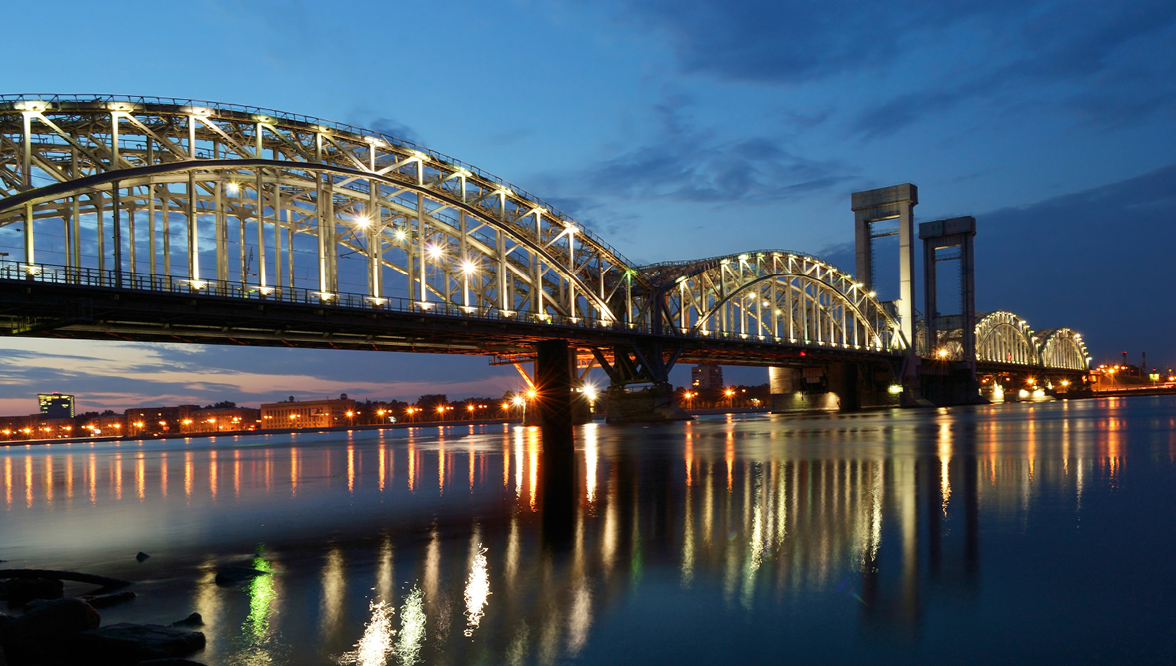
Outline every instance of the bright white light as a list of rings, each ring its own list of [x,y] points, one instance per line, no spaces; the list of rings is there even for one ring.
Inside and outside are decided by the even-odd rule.
[[[395,232],[395,237],[398,241],[402,241],[406,239],[406,232],[402,229],[397,229]]]
[[[478,626],[484,614],[484,610],[490,593],[489,586],[486,554],[488,549],[480,545],[472,564],[468,579],[464,597],[466,604],[466,614],[468,625],[464,632],[465,637],[470,637]]]
[[[584,394],[590,401],[594,401],[597,397],[597,393],[595,387],[590,385],[586,385],[583,389]]]
[[[477,265],[473,262],[469,260],[463,260],[461,267],[462,271],[467,275],[471,275],[477,271]]]
[[[442,252],[441,248],[437,245],[433,244],[426,247],[426,251],[429,257],[433,259],[437,259],[441,257]]]
[[[392,618],[395,610],[383,601],[377,602],[372,601],[369,606],[372,617],[355,649],[340,656],[338,664],[354,664],[358,666],[385,666],[388,657],[393,651],[392,641],[393,637]]]
[[[229,182],[226,186],[226,190],[230,195],[235,196],[239,193],[239,185],[234,182]]]
[[[362,215],[354,217],[354,222],[356,226],[362,228],[366,228],[370,225],[372,221],[369,217]]]

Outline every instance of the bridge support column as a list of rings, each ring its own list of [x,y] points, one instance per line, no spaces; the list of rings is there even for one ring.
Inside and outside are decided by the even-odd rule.
[[[919,238],[923,241],[925,298],[924,317],[926,331],[925,354],[930,358],[920,366],[920,385],[923,396],[938,406],[984,403],[976,376],[975,312],[973,239],[976,232],[974,217],[967,216],[919,224]],[[947,261],[958,261],[960,300],[959,313],[943,313],[938,298],[938,264]]]
[[[917,371],[919,358],[916,353],[914,308],[915,298],[915,269],[913,245],[914,239],[913,209],[918,203],[918,191],[915,185],[909,183],[851,194],[851,207],[855,215],[856,278],[868,289],[873,290],[873,238],[895,234],[891,231],[874,234],[871,224],[898,218],[900,291],[897,303],[898,317],[903,337],[908,345],[901,373],[904,404],[918,404],[920,398]]]
[[[540,341],[535,345],[536,353],[536,369],[535,388],[537,395],[534,405],[538,424],[543,430],[545,450],[549,442],[554,441],[560,446],[571,446],[573,419],[573,376],[567,340],[557,339]]]

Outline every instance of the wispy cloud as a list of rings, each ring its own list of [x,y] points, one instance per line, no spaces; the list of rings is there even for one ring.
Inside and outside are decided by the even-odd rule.
[[[753,205],[778,202],[832,187],[847,180],[847,168],[837,163],[811,159],[792,152],[780,138],[756,135],[727,138],[715,130],[695,127],[690,117],[691,100],[683,96],[672,96],[653,107],[654,129],[643,143],[592,165],[579,173],[553,179],[551,186],[557,190],[567,190],[570,183],[586,192],[591,192],[595,201],[622,199],[636,200],[661,199],[697,203],[717,203],[735,201]],[[584,200],[574,193],[566,199],[576,204]]]

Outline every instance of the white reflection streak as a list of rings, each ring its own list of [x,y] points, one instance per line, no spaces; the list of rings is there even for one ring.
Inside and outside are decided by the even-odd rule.
[[[508,584],[512,584],[517,573],[519,564],[520,548],[520,539],[518,521],[517,516],[512,516],[511,520],[506,557],[506,579]]]
[[[329,551],[327,555],[327,561],[322,572],[322,596],[320,612],[320,632],[325,639],[336,633],[341,627],[345,590],[345,566],[341,549],[336,547]]]
[[[869,551],[871,560],[876,560],[881,540],[882,506],[883,473],[881,464],[874,463],[873,468],[871,495],[872,504],[871,511],[871,520],[870,543]]]
[[[423,604],[423,595],[420,588],[414,586],[401,609],[401,627],[398,640],[396,644],[396,651],[401,666],[410,666],[420,660],[420,653],[426,634],[426,616]]]
[[[371,601],[368,609],[372,612],[372,617],[366,627],[363,635],[353,651],[345,653],[338,659],[338,664],[354,664],[358,666],[384,666],[387,662],[387,658],[393,651],[392,642],[393,638],[392,619],[394,609],[383,601]]]
[[[466,614],[468,625],[464,632],[465,637],[470,637],[481,622],[490,592],[489,588],[487,562],[486,555],[488,549],[479,543],[473,557],[464,597],[466,605]]]
[[[688,588],[692,582],[694,574],[694,530],[693,519],[694,509],[692,499],[692,486],[687,485],[685,495],[684,528],[681,568],[681,585]]]
[[[586,577],[581,577],[575,591],[569,621],[568,653],[574,658],[586,643],[592,621],[592,598]]]
[[[390,537],[386,534],[381,545],[377,573],[377,599],[390,605],[393,600],[392,596],[394,573],[394,552]]]

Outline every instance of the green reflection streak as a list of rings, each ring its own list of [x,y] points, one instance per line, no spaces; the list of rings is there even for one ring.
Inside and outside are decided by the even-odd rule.
[[[251,633],[253,637],[260,638],[268,632],[270,619],[275,593],[271,565],[262,558],[258,557],[253,559],[252,566],[256,569],[267,572],[267,575],[254,577],[250,582],[248,589],[250,600],[250,611],[242,627],[247,639]]]

